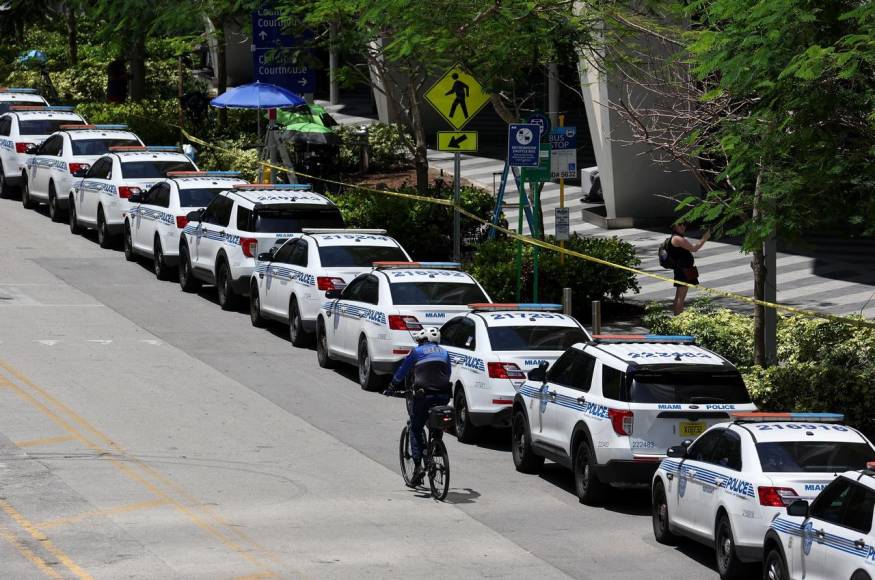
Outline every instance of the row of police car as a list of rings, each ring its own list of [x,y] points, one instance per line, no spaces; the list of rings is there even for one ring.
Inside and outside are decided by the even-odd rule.
[[[746,578],[761,575],[765,578],[871,578],[874,561],[875,448],[860,432],[842,423],[842,416],[820,413],[758,413],[736,368],[721,356],[695,345],[691,337],[644,335],[589,335],[580,323],[553,304],[494,304],[483,287],[456,263],[414,262],[406,250],[383,230],[346,228],[338,207],[306,185],[248,184],[233,172],[201,171],[176,148],[148,147],[126,127],[90,125],[73,111],[49,106],[30,90],[0,90],[0,194],[19,187],[24,208],[46,203],[53,221],[67,217],[72,234],[96,228],[99,245],[109,248],[121,236],[126,260],[151,259],[158,279],[177,277],[182,291],[194,292],[204,284],[215,285],[220,307],[234,310],[248,296],[251,321],[256,328],[277,322],[287,326],[293,347],[315,346],[319,366],[355,365],[362,389],[379,390],[414,345],[410,332],[429,326],[441,328],[441,343],[451,354],[455,433],[462,443],[476,442],[486,427],[510,427],[513,460],[517,471],[535,474],[547,459],[570,469],[580,502],[595,505],[628,488],[651,487],[655,541],[668,544],[683,536],[714,547],[721,578]]]

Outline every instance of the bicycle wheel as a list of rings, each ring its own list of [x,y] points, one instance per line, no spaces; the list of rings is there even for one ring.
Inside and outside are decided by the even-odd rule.
[[[447,449],[441,439],[433,439],[430,445],[428,476],[432,496],[438,500],[444,500],[447,495],[449,489],[450,475],[450,469]]]
[[[409,487],[413,487],[411,484],[411,480],[414,472],[415,466],[410,450],[409,439],[409,425],[403,428],[399,443],[399,458],[401,471],[405,484]]]

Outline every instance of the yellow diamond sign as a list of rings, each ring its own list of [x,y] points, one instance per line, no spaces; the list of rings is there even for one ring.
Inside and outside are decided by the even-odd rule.
[[[484,91],[482,87],[461,65],[457,64],[445,73],[425,94],[426,100],[456,129],[460,129],[468,123],[489,101],[490,95]]]

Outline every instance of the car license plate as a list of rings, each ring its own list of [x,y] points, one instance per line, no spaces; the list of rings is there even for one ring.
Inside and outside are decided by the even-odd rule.
[[[681,422],[679,432],[682,437],[696,437],[705,431],[706,427],[705,423],[689,422]]]

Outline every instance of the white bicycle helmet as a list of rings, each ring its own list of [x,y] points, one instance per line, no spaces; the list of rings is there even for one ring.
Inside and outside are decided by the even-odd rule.
[[[440,339],[440,331],[434,327],[428,327],[420,330],[412,331],[411,334],[414,340],[418,343],[423,343],[427,341],[439,343]]]

